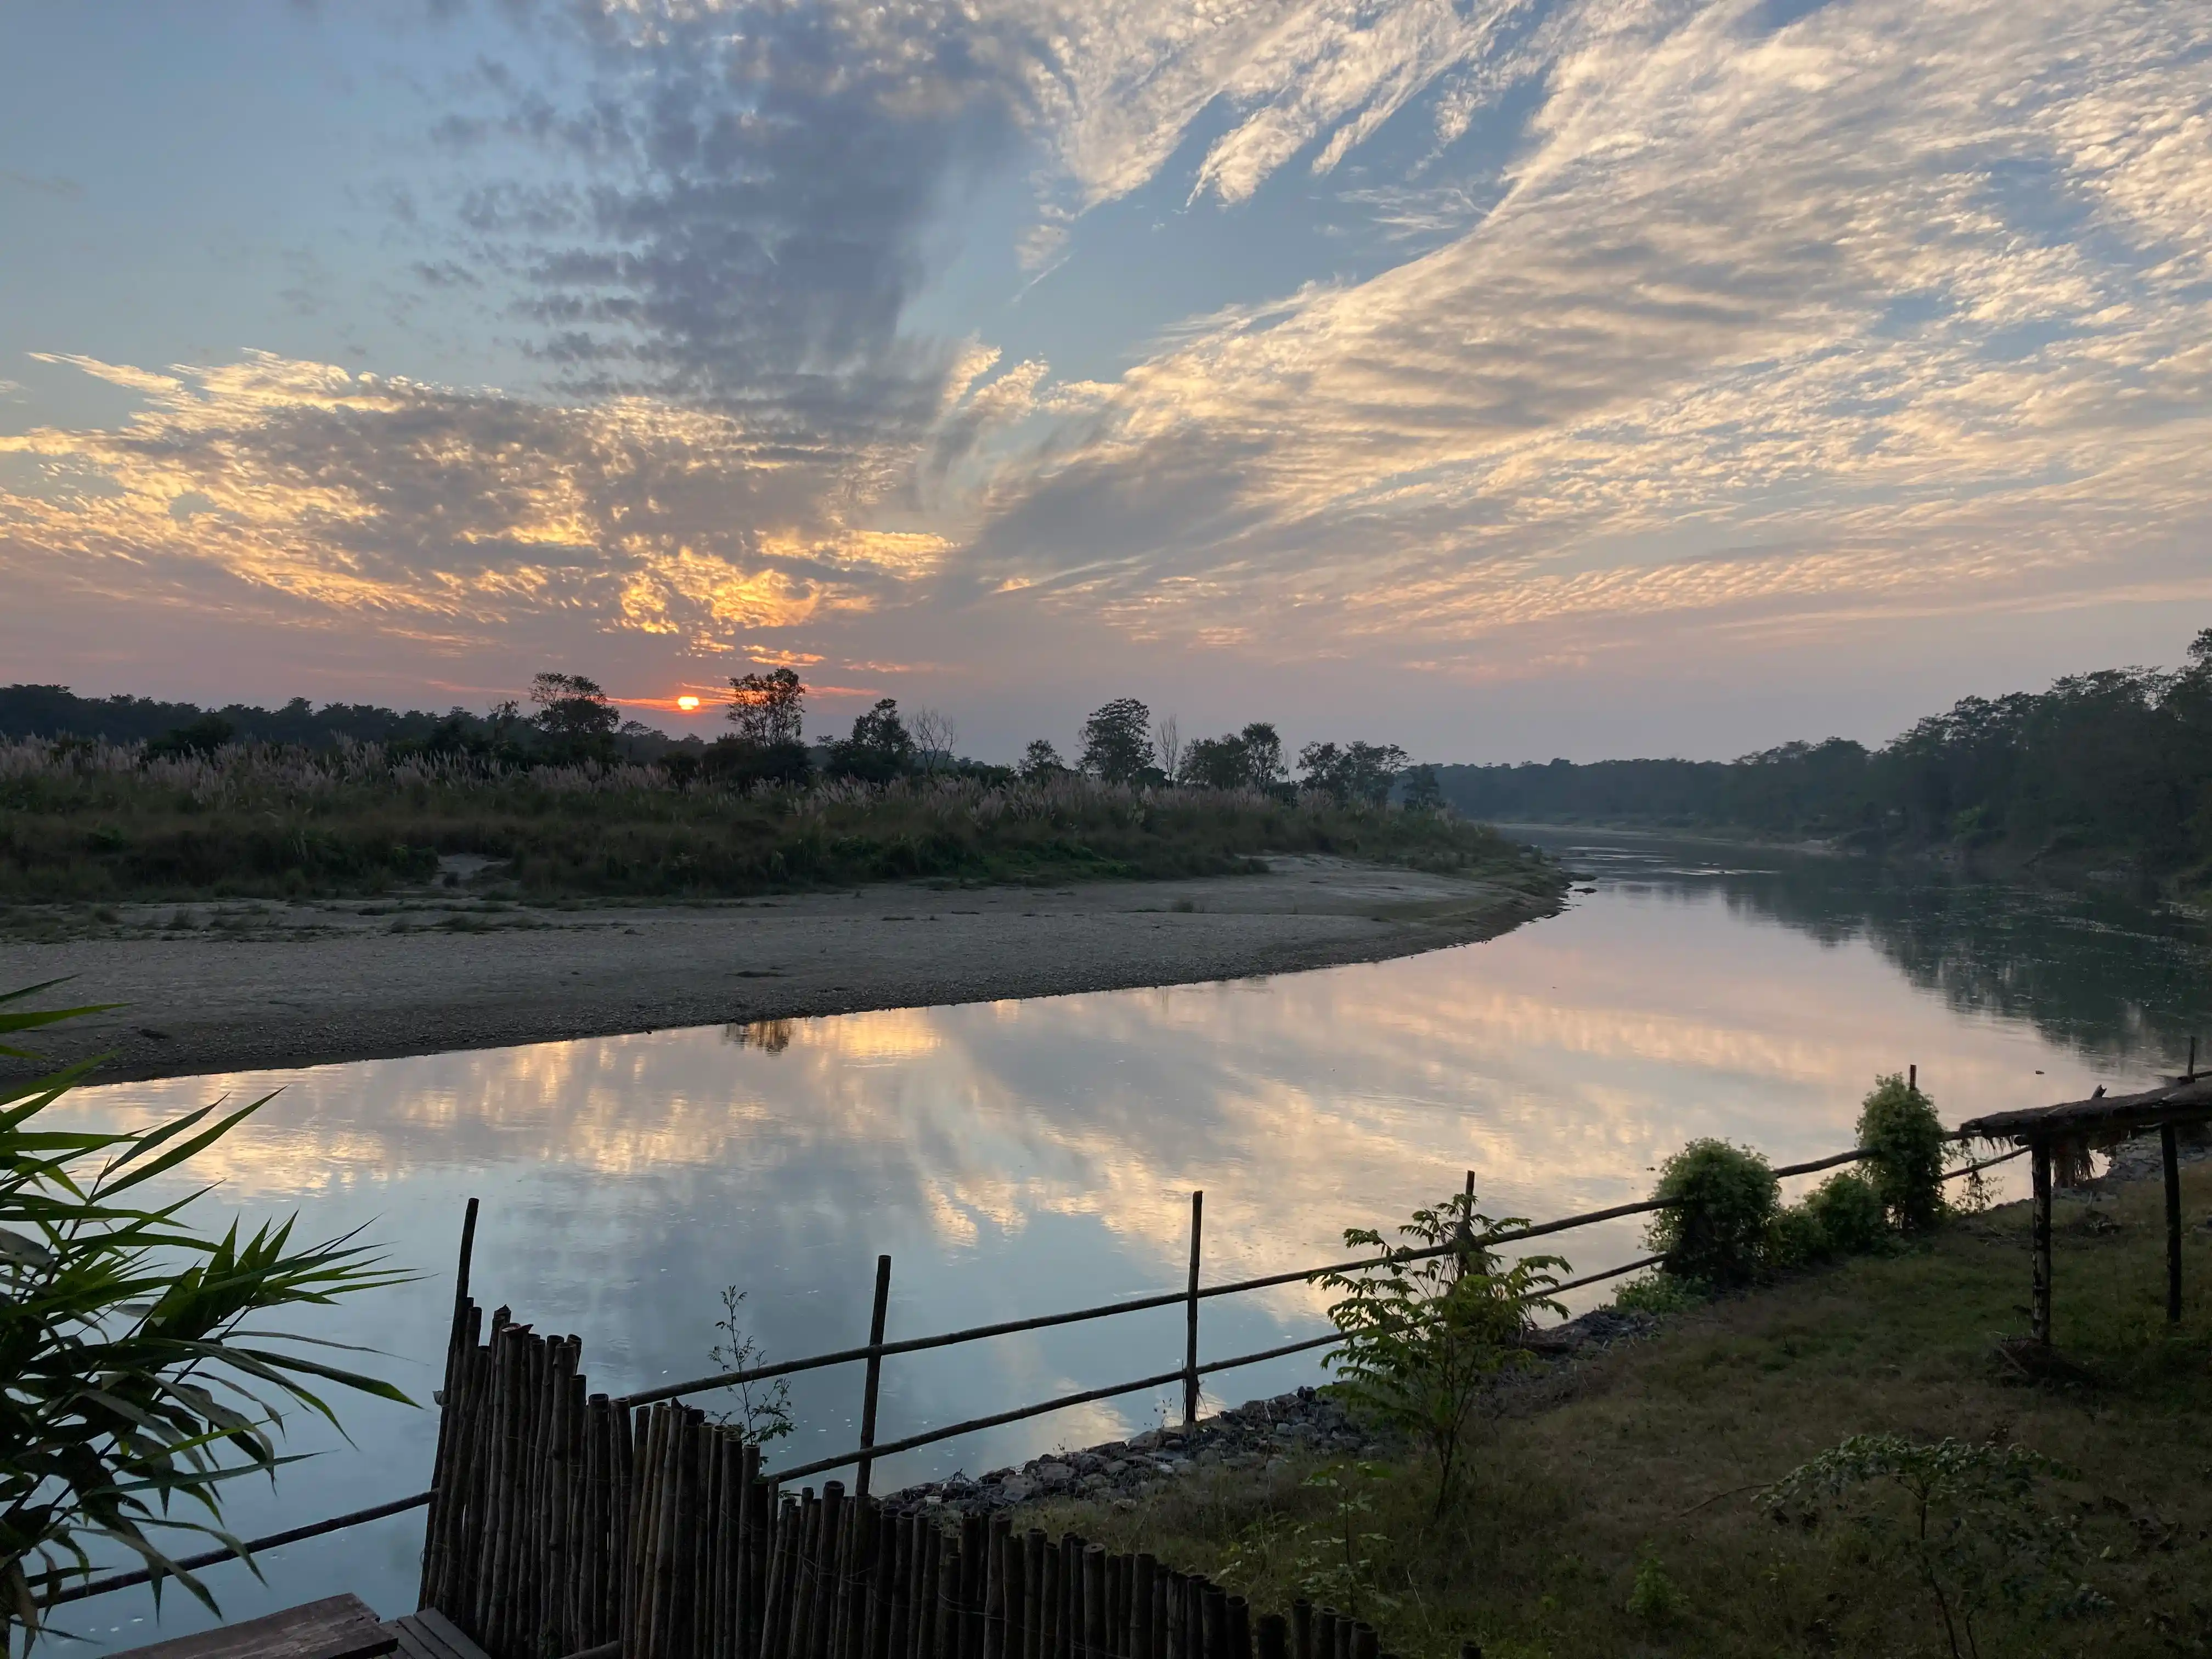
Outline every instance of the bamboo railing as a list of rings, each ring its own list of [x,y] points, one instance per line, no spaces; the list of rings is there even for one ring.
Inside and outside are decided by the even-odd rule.
[[[963,1516],[950,1528],[926,1514],[897,1514],[834,1481],[793,1493],[762,1468],[758,1447],[699,1410],[666,1401],[637,1410],[586,1389],[578,1338],[539,1335],[495,1310],[487,1335],[481,1309],[464,1304],[448,1359],[440,1461],[426,1532],[421,1605],[438,1609],[495,1659],[620,1654],[623,1659],[1384,1659],[1373,1628],[1324,1607],[1254,1618],[1245,1601],[1200,1577],[1165,1570],[1152,1555],[1113,1553],[1074,1534],[1016,1534],[1009,1514]]]

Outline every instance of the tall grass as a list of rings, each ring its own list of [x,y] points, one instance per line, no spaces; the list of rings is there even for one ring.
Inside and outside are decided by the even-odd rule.
[[[1083,876],[1176,876],[1234,872],[1263,853],[1323,852],[1489,876],[1549,891],[1556,873],[1487,829],[1447,815],[1341,804],[1325,795],[1119,787],[1079,776],[1001,784],[963,776],[741,787],[678,777],[655,764],[517,767],[463,757],[392,756],[376,744],[323,750],[234,744],[203,757],[149,757],[143,745],[27,739],[0,743],[0,897],[59,900],[356,895],[433,879],[441,854],[493,859],[489,882],[540,896],[732,896],[780,888],[909,878],[1054,880]]]

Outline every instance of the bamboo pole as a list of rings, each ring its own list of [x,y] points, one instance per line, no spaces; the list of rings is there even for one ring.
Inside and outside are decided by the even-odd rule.
[[[1291,1610],[1291,1659],[1315,1659],[1314,1609],[1310,1601],[1304,1597],[1293,1601]]]
[[[1156,1558],[1148,1553],[1138,1553],[1132,1564],[1132,1611],[1129,1659],[1154,1659],[1152,1613],[1157,1565]]]
[[[2051,1151],[2049,1140],[2040,1139],[2033,1143],[2032,1288],[2032,1327],[2034,1341],[2048,1347],[2051,1340]]]
[[[1200,1392],[1198,1362],[1200,1311],[1199,1308],[1203,1191],[1196,1189],[1192,1193],[1190,1243],[1187,1288],[1186,1356],[1184,1372],[1184,1427],[1187,1431],[1196,1425]]]
[[[2177,1131],[2172,1122],[2160,1125],[2160,1140],[2164,1181],[2167,1263],[2166,1316],[2169,1323],[2179,1323],[2182,1315],[2182,1247],[2181,1191]]]
[[[1283,1615],[1277,1613],[1262,1614],[1256,1624],[1256,1659],[1290,1659],[1287,1624]]]

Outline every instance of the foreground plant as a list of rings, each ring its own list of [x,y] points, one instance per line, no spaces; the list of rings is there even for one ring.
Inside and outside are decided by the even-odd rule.
[[[1760,1502],[1778,1519],[1816,1526],[1830,1511],[1842,1515],[1866,1538],[1881,1558],[1904,1565],[1930,1595],[1953,1659],[1978,1655],[1976,1620],[2000,1604],[2056,1615],[2094,1611],[2109,1604],[2075,1576],[2086,1553],[2071,1522],[2045,1510],[2038,1501],[2042,1482],[2073,1474],[2063,1466],[2026,1448],[1945,1440],[1931,1444],[1883,1434],[1854,1436],[1796,1469],[1763,1492]]]
[[[1565,1311],[1548,1294],[1568,1264],[1557,1255],[1527,1256],[1503,1267],[1485,1243],[1498,1232],[1527,1224],[1518,1217],[1496,1221],[1476,1212],[1472,1192],[1417,1212],[1397,1231],[1406,1243],[1391,1246],[1374,1230],[1346,1230],[1346,1243],[1382,1251],[1382,1263],[1349,1273],[1321,1273],[1316,1282],[1346,1294],[1328,1310],[1344,1340],[1324,1358],[1353,1401],[1366,1414],[1402,1431],[1434,1456],[1438,1472],[1435,1512],[1443,1514],[1456,1490],[1467,1424],[1480,1399],[1504,1370],[1533,1363],[1523,1341],[1534,1310]]]
[[[290,1219],[241,1239],[234,1224],[219,1239],[197,1233],[182,1216],[200,1192],[149,1208],[138,1191],[222,1139],[268,1098],[221,1115],[210,1104],[150,1129],[118,1133],[41,1127],[40,1120],[98,1064],[87,1060],[33,1081],[0,1085],[0,1628],[27,1651],[45,1627],[46,1602],[93,1571],[88,1546],[98,1540],[136,1554],[152,1571],[155,1593],[173,1577],[212,1612],[219,1609],[204,1584],[173,1561],[162,1540],[179,1533],[212,1538],[244,1556],[244,1547],[221,1526],[223,1483],[296,1460],[276,1451],[286,1408],[295,1406],[337,1424],[316,1388],[326,1383],[411,1405],[392,1384],[297,1352],[315,1340],[246,1326],[254,1316],[289,1304],[327,1305],[340,1295],[406,1280],[349,1237],[295,1249]],[[96,1010],[34,1012],[0,1007],[0,1038]],[[20,1003],[58,981],[0,994],[0,1005]],[[35,1057],[0,1041],[0,1055]],[[202,1519],[172,1513],[181,1500]]]

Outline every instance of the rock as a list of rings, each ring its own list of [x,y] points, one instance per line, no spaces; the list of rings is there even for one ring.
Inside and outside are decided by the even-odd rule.
[[[1151,1430],[1133,1437],[1126,1444],[1129,1450],[1139,1452],[1152,1452],[1162,1443],[1164,1437],[1160,1430]],[[2208,1224],[2212,1224],[2212,1220],[2208,1220]]]
[[[1109,1477],[1119,1476],[1124,1473],[1129,1466],[1126,1461],[1117,1457],[1109,1459],[1103,1465],[1103,1473]]]
[[[1074,1471],[1065,1464],[1050,1461],[1041,1461],[1035,1467],[1033,1473],[1038,1484],[1048,1492],[1066,1488],[1074,1479]]]
[[[1037,1489],[1035,1484],[1023,1476],[1017,1474],[998,1482],[998,1492],[1003,1501],[1017,1504],[1025,1501],[1033,1495]]]

